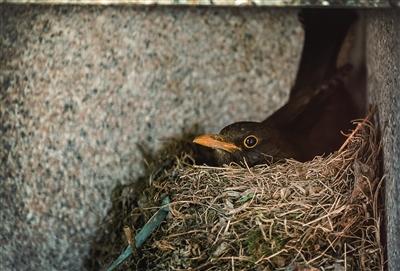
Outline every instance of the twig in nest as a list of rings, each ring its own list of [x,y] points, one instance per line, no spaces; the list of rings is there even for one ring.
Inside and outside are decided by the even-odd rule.
[[[359,132],[361,128],[365,126],[368,123],[366,122],[370,122],[372,117],[375,112],[375,110],[374,108],[370,110],[368,114],[362,121],[357,124],[357,126],[348,137],[344,143],[342,145],[338,151],[339,153],[343,151],[347,146],[357,132]]]

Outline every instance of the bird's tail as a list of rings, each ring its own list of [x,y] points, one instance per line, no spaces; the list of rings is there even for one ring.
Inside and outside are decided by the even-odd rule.
[[[314,97],[320,95],[321,93],[328,92],[332,91],[337,88],[341,85],[344,85],[345,82],[349,77],[353,68],[354,67],[350,64],[348,63],[338,68],[333,75],[333,76],[322,82],[320,86],[316,88],[313,95]]]
[[[349,76],[353,68],[351,64],[346,64],[341,67],[337,69],[335,73],[328,79],[323,81],[321,85],[315,88],[308,87],[309,89],[298,92],[290,98],[289,102],[278,110],[264,121],[275,125],[282,126],[292,123],[312,104],[323,104],[324,100],[328,99],[334,92],[337,88],[341,87]]]

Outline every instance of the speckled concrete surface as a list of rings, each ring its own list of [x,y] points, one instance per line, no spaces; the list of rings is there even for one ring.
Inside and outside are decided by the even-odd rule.
[[[400,270],[400,157],[400,9],[395,11],[375,12],[370,12],[366,14],[367,22],[367,53],[368,75],[368,87],[370,98],[373,103],[378,105],[379,113],[379,117],[382,134],[384,157],[386,219],[387,227],[387,242],[388,264],[389,270]]]
[[[18,7],[2,5],[0,9],[1,18],[0,75],[0,155],[1,243],[0,262],[2,270],[79,270],[93,234],[109,206],[111,189],[119,182],[124,183],[141,174],[141,155],[136,144],[149,145],[156,151],[164,138],[181,133],[196,124],[211,132],[237,120],[261,120],[283,103],[294,80],[302,46],[303,33],[294,10],[177,8],[91,7]]]
[[[45,3],[80,4],[98,4],[102,5],[119,4],[129,4],[152,5],[156,4],[161,5],[192,5],[235,6],[248,6],[252,5],[267,6],[274,6],[297,7],[301,6],[316,7],[325,7],[329,6],[334,7],[389,7],[392,5],[397,5],[390,3],[398,0],[0,0],[0,2],[13,3]]]

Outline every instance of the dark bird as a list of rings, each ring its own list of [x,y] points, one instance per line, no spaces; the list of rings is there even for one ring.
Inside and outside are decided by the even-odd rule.
[[[301,161],[309,160],[318,155],[331,152],[337,149],[343,141],[343,137],[340,132],[350,128],[350,121],[358,116],[354,109],[352,98],[345,86],[344,81],[350,73],[352,65],[345,65],[336,69],[336,62],[342,42],[350,25],[354,20],[354,13],[343,11],[334,14],[327,12],[317,13],[313,11],[305,11],[304,18],[306,38],[299,70],[294,87],[291,91],[289,102],[265,120],[261,122],[252,122],[248,121],[234,123],[223,128],[219,134],[207,134],[198,136],[192,141],[208,150],[207,159],[198,161],[213,165],[221,165],[233,162],[240,163],[244,161],[250,166],[278,161],[287,158],[291,158]],[[326,21],[327,17],[339,23],[333,23],[330,19],[324,29],[320,21]]]
[[[347,65],[340,69],[334,77],[316,89],[306,95],[295,95],[294,98],[268,118],[261,122],[237,122],[227,126],[221,130],[219,134],[206,134],[198,136],[192,142],[213,149],[213,162],[208,164],[223,165],[232,162],[241,163],[244,159],[249,166],[264,163],[269,163],[287,158],[292,158],[300,161],[304,161],[313,158],[318,150],[318,139],[314,139],[310,131],[313,130],[313,126],[317,123],[316,119],[321,119],[321,109],[333,96],[345,91],[342,79],[349,71],[351,67]],[[333,144],[335,148],[339,144]]]

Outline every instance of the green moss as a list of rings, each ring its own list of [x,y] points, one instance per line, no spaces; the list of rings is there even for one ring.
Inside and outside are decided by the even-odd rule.
[[[242,195],[239,200],[240,203],[244,203],[248,201],[254,197],[254,193],[248,193],[250,194]]]
[[[249,233],[248,237],[246,241],[246,250],[249,256],[250,256],[256,261],[262,257],[269,256],[274,254],[283,249],[288,240],[279,235],[272,236],[272,238],[265,240],[260,229],[255,229]],[[274,259],[271,259],[271,262],[274,262]]]

